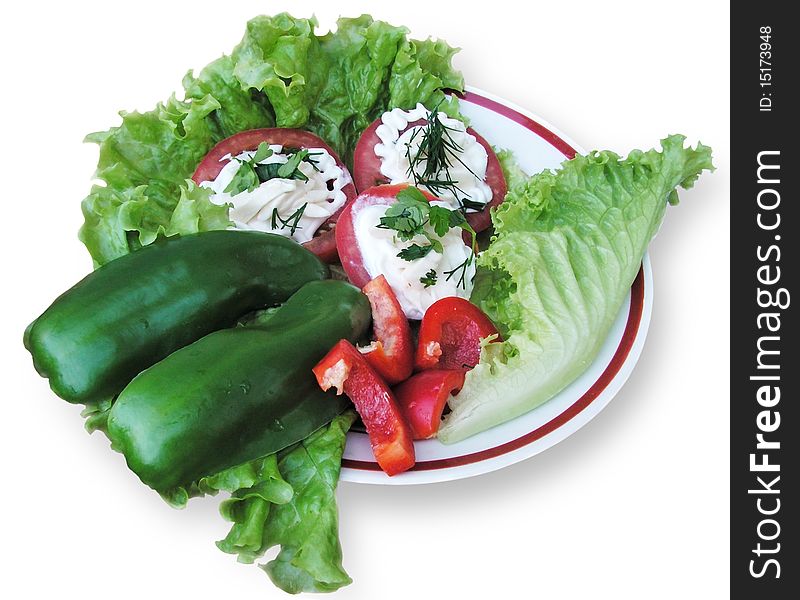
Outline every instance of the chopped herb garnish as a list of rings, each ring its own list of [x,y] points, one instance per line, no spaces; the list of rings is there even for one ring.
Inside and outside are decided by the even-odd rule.
[[[272,155],[273,153],[267,142],[261,142],[258,147],[255,154],[251,159],[253,163],[258,163],[264,160]]]
[[[299,222],[303,215],[308,203],[305,203],[288,217],[284,219],[279,214],[277,208],[273,209],[271,217],[271,228],[274,230],[279,229],[281,230],[289,228],[291,236],[299,229],[303,228],[299,226]]]
[[[437,196],[448,190],[459,203],[460,208],[464,213],[468,209],[483,210],[486,205],[471,200],[451,176],[450,169],[456,161],[466,168],[476,179],[480,179],[477,175],[458,155],[464,150],[454,139],[451,133],[457,130],[444,124],[439,118],[441,101],[429,113],[426,125],[415,129],[406,145],[406,157],[409,163],[407,174],[412,178],[415,185],[427,188]],[[416,154],[412,156],[411,147],[412,143],[419,135],[420,139]]]
[[[480,211],[484,209],[486,205],[484,203],[473,201],[467,198],[459,198],[458,200],[462,211],[465,212],[470,209],[477,211]]]
[[[417,260],[426,256],[434,249],[433,245],[428,245],[422,246],[417,244],[413,244],[400,251],[397,255],[400,258],[407,261]]]
[[[259,178],[252,164],[248,161],[240,161],[237,159],[232,159],[239,161],[240,165],[233,177],[224,190],[224,192],[232,195],[236,195],[246,191],[251,192],[257,188],[260,184]]]
[[[434,269],[430,269],[424,276],[418,280],[423,284],[425,288],[435,285],[437,281],[437,273]]]
[[[278,173],[279,177],[286,179],[299,179],[304,181],[308,180],[307,176],[300,171],[299,168],[300,163],[308,156],[308,151],[304,149],[289,156],[287,162],[279,166],[277,173]]]
[[[414,243],[400,251],[396,256],[408,262],[425,257],[432,251],[443,253],[443,246],[439,238],[444,237],[451,228],[458,228],[470,233],[472,239],[471,252],[465,264],[458,267],[446,278],[451,279],[459,268],[463,271],[458,280],[460,285],[466,289],[466,268],[471,265],[477,251],[476,234],[461,211],[430,204],[424,194],[417,187],[409,186],[397,193],[397,201],[389,206],[377,226],[378,228],[394,230],[401,241],[409,241],[418,236],[424,237],[428,244]],[[435,271],[432,278],[426,275],[427,281],[433,281],[426,286],[435,284]],[[424,228],[429,224],[435,233],[433,234]]]
[[[457,281],[457,286],[466,289],[466,277],[467,269],[473,262],[475,255],[474,250],[463,262],[453,269],[448,271],[443,271],[447,278],[444,280],[448,281],[457,274],[459,274]]]
[[[299,168],[301,162],[307,162],[319,173],[318,161],[311,157],[321,154],[321,152],[310,152],[305,149],[284,148],[283,152],[288,158],[286,163],[273,162],[265,164],[260,163],[274,154],[267,142],[261,142],[253,156],[246,159],[232,158],[239,163],[239,167],[233,178],[223,191],[232,195],[236,195],[245,191],[251,192],[267,181],[277,178],[295,180],[306,182],[308,178]]]
[[[430,206],[429,221],[434,230],[439,237],[443,237],[451,227],[451,216],[453,213],[461,215],[458,211],[452,211],[444,207],[438,206]]]

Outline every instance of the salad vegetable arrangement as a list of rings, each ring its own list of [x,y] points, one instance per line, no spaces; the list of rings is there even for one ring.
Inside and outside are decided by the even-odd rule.
[[[261,566],[276,585],[289,593],[333,591],[352,581],[342,567],[335,494],[347,432],[359,417],[379,465],[391,477],[415,466],[414,439],[455,442],[520,415],[551,398],[582,373],[598,353],[669,205],[677,203],[677,187],[690,188],[702,171],[712,169],[709,147],[685,148],[683,136],[668,136],[657,149],[621,157],[607,150],[574,157],[556,170],[526,176],[510,152],[493,148],[458,111],[463,78],[450,64],[455,50],[442,41],[409,39],[407,30],[365,16],[339,20],[337,31],[317,36],[315,20],[281,15],[252,19],[234,52],[183,78],[184,99],[173,97],[146,113],[122,113],[122,124],[86,138],[99,145],[98,182],[82,205],[85,222],[79,233],[97,268],[59,298],[26,329],[24,340],[38,371],[62,399],[86,405],[87,429],[103,431],[136,475],[174,506],[183,507],[192,496],[228,491],[220,512],[233,526],[218,548],[252,564],[277,545],[277,557]]]

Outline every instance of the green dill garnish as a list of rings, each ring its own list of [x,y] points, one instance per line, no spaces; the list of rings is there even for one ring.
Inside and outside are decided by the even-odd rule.
[[[425,288],[435,285],[437,281],[437,273],[434,269],[430,269],[424,276],[418,280],[423,284]]]
[[[448,281],[458,273],[457,286],[466,289],[466,277],[467,269],[472,263],[475,257],[474,249],[467,258],[460,264],[451,270],[442,272],[446,275],[445,281]]]
[[[457,201],[463,213],[468,209],[484,210],[485,205],[471,200],[451,176],[450,169],[456,161],[466,168],[476,179],[480,179],[470,167],[463,162],[459,156],[463,149],[453,138],[452,133],[457,130],[444,124],[439,117],[440,101],[429,113],[425,126],[415,129],[406,145],[406,158],[409,163],[407,175],[412,178],[414,185],[426,188],[437,196],[448,190]],[[412,156],[411,147],[412,143],[419,135],[420,141],[416,154]]]
[[[297,229],[303,229],[299,226],[299,222],[303,215],[308,203],[305,203],[288,217],[284,219],[278,213],[277,207],[273,209],[271,217],[271,227],[273,230],[280,229],[282,230],[288,227],[290,231],[290,235],[294,235]]]

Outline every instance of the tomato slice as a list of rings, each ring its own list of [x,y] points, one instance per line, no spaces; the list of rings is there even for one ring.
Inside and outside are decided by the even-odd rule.
[[[202,160],[191,177],[197,185],[204,181],[210,181],[216,178],[228,161],[223,158],[229,154],[234,157],[243,152],[256,150],[261,141],[290,148],[321,148],[327,151],[344,171],[350,173],[335,151],[316,135],[304,130],[287,128],[263,128],[240,132],[217,143]],[[334,262],[338,259],[334,229],[342,210],[340,209],[326,220],[317,231],[314,238],[303,245],[326,262]],[[356,188],[352,182],[341,188],[349,202],[356,197]]]
[[[376,132],[377,127],[382,123],[379,117],[363,132],[355,148],[354,155],[354,168],[353,173],[355,185],[359,193],[373,186],[388,183],[388,179],[380,172],[381,160],[374,152],[374,146],[381,141]],[[489,143],[469,126],[466,131],[475,137],[477,142],[483,146],[487,153],[487,160],[486,182],[492,190],[492,199],[481,212],[467,213],[466,219],[477,233],[491,226],[490,207],[499,205],[505,198],[507,191],[507,184],[499,161],[496,154]],[[406,129],[426,122],[420,120],[409,123]]]
[[[355,218],[363,208],[373,205],[389,205],[394,203],[398,192],[407,187],[407,183],[388,185],[381,185],[366,189],[351,202],[345,204],[337,222],[335,230],[336,245],[341,263],[350,281],[359,288],[366,286],[372,278],[364,266],[364,260],[355,233]],[[423,193],[430,202],[436,198],[423,190]]]

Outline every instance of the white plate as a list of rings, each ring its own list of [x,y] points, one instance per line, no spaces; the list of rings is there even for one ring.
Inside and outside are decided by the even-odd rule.
[[[571,435],[601,411],[620,389],[630,374],[642,350],[652,310],[653,285],[649,259],[646,254],[640,272],[597,358],[583,374],[554,398],[526,414],[455,444],[447,445],[435,440],[415,441],[416,465],[410,471],[391,477],[384,474],[375,461],[366,434],[357,432],[348,433],[341,474],[343,481],[394,485],[430,483],[464,478],[496,470],[533,456]],[[476,130],[495,146],[512,150],[524,170],[531,174],[559,166],[562,161],[584,151],[557,130],[535,115],[511,103],[475,88],[469,88],[461,101],[461,108]]]

